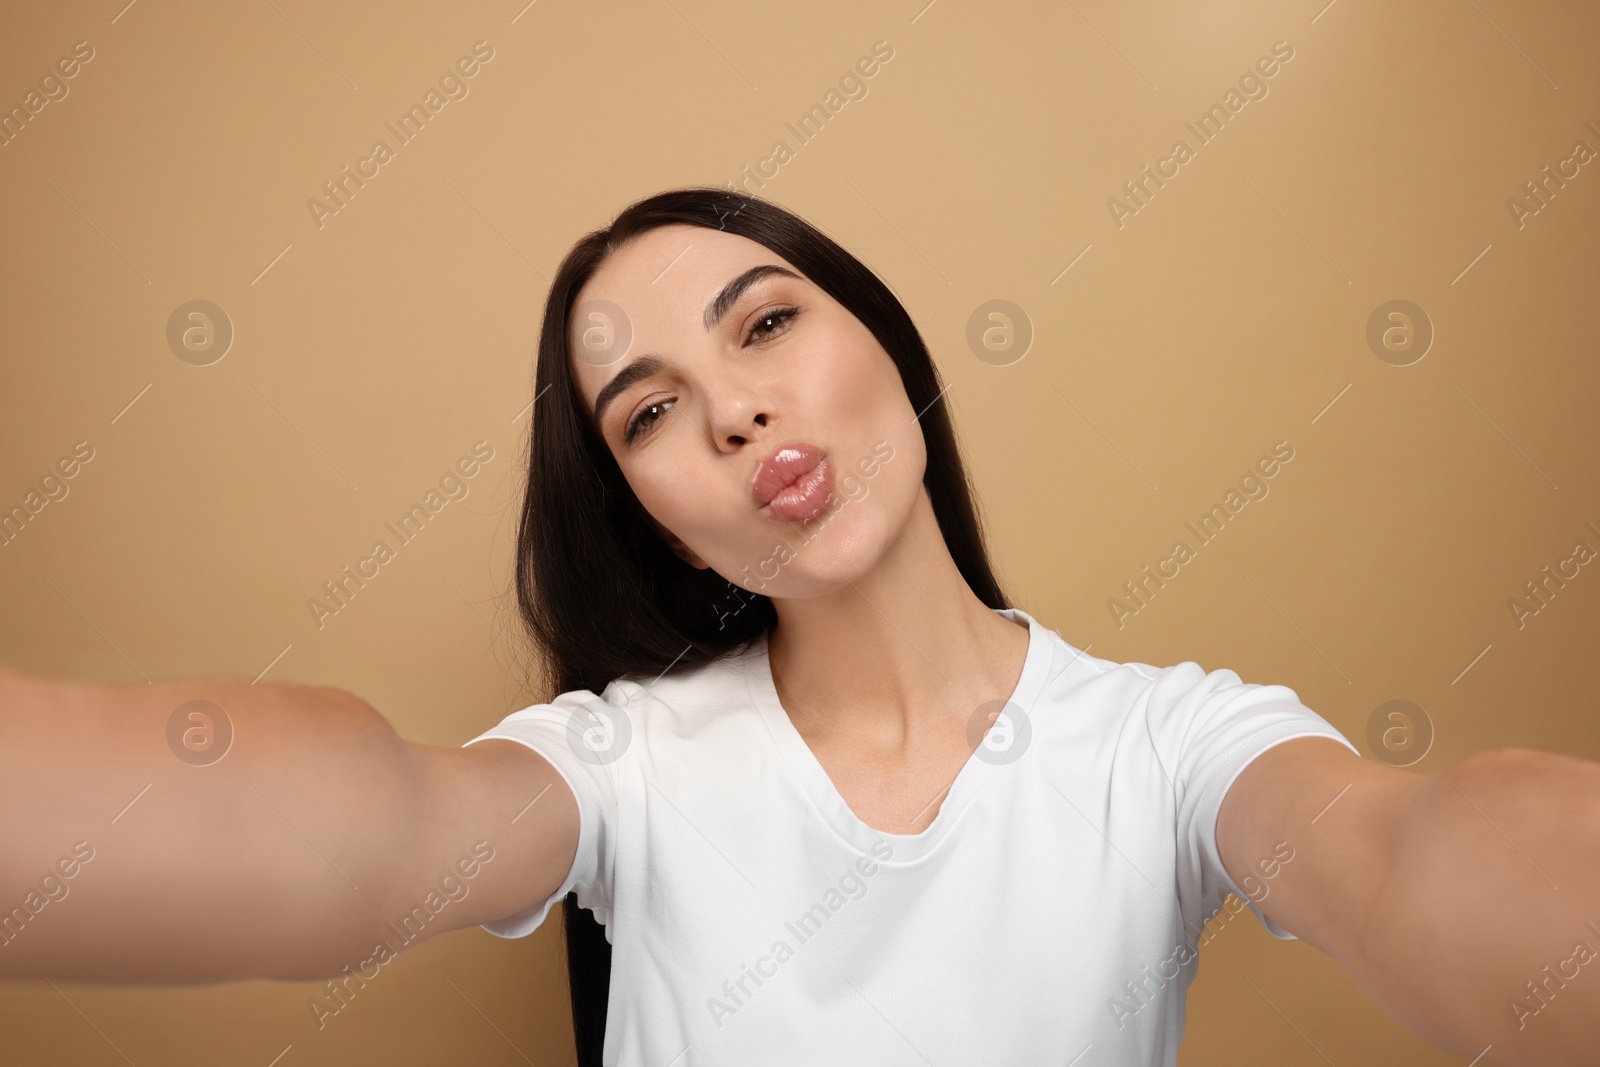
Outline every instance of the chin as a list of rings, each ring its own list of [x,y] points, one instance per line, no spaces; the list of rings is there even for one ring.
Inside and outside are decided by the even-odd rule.
[[[719,563],[712,568],[739,587],[774,598],[807,599],[830,594],[871,573],[892,539],[881,514],[846,507],[824,520],[825,512],[806,524],[770,525],[767,548],[754,556]]]
[[[815,536],[782,571],[773,585],[777,595],[808,599],[850,589],[852,583],[858,583],[870,575],[884,556],[890,541],[887,529],[879,529],[880,523],[856,523],[852,528],[824,529]]]

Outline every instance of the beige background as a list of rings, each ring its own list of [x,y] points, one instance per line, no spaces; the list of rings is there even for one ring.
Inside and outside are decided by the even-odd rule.
[[[1591,162],[1519,229],[1506,201],[1581,141],[1600,151],[1600,9],[1581,3],[1315,1],[1180,6],[1144,2],[747,5],[701,0],[627,3],[189,4],[11,5],[0,33],[0,104],[19,103],[56,60],[87,39],[96,55],[0,154],[5,312],[0,318],[0,507],[18,503],[78,440],[95,456],[0,554],[0,656],[18,665],[109,680],[225,673],[341,685],[372,701],[412,740],[457,745],[529,701],[507,588],[535,339],[547,280],[571,241],[638,196],[677,184],[727,182],[785,140],[796,154],[762,190],[853,248],[898,291],[937,357],[989,521],[995,558],[1019,605],[1096,655],[1163,665],[1188,659],[1290,687],[1364,748],[1373,709],[1396,697],[1418,703],[1437,730],[1423,772],[1491,745],[1528,744],[1600,759],[1589,673],[1600,628],[1600,566],[1588,565],[1520,629],[1507,601],[1581,540],[1600,551],[1594,323],[1600,162]],[[466,930],[404,955],[319,1034],[306,1003],[314,984],[246,983],[180,990],[0,985],[0,1063],[561,1063],[571,1056],[558,928],[512,942]],[[1329,959],[1245,921],[1230,922],[1203,954],[1182,1064],[1456,1064],[1391,1023]],[[470,490],[319,630],[306,603],[480,439],[496,451]],[[1296,454],[1223,533],[1119,629],[1106,605],[1280,439]],[[495,57],[321,229],[306,205],[480,39]],[[1106,202],[1158,157],[1280,39],[1295,57],[1122,228]],[[1369,315],[1396,297],[1421,305],[1437,333],[1424,359],[1403,368],[1380,361],[1365,341]],[[1004,367],[980,361],[965,342],[968,316],[995,297],[1023,307],[1037,335],[1024,359]],[[167,348],[167,318],[192,298],[220,304],[237,334],[219,363],[192,367]],[[809,145],[785,130],[881,39],[895,54]]]

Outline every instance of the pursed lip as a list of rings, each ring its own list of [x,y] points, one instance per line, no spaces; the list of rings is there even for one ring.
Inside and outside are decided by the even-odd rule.
[[[806,442],[790,442],[779,446],[760,463],[752,481],[751,492],[756,508],[766,507],[775,496],[814,469],[825,457],[823,450]]]

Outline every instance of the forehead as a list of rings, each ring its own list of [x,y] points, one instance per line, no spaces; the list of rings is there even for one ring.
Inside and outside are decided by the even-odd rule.
[[[728,281],[757,264],[778,263],[800,271],[766,246],[742,236],[701,226],[676,223],[646,231],[609,256],[577,293],[568,327],[572,373],[591,411],[595,396],[610,378],[640,354],[654,351],[670,361],[673,348],[705,336],[703,317],[707,305]],[[576,358],[584,349],[582,334],[598,321],[587,313],[600,306],[608,318],[620,310],[621,321],[615,324],[619,335],[625,330],[629,338],[622,355],[607,362]]]
[[[640,235],[607,258],[577,294],[577,301],[604,299],[620,305],[632,317],[638,310],[642,328],[677,318],[697,323],[706,301],[731,277],[760,262],[786,263],[780,256],[757,242],[735,234],[699,226],[677,224],[655,228]]]

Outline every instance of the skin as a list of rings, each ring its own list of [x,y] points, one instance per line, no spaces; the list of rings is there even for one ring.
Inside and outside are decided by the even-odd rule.
[[[407,948],[445,932],[509,916],[551,895],[572,864],[578,833],[576,801],[551,764],[525,747],[484,744],[460,748],[408,743],[373,706],[344,691],[317,686],[216,677],[115,685],[43,676],[0,666],[0,916],[0,977],[128,983],[204,982],[256,978],[319,979],[359,969],[380,941],[401,947],[390,927],[452,873],[470,890],[421,927]],[[176,708],[203,699],[224,710],[234,730],[226,755],[204,767],[183,762],[169,749],[168,724]],[[482,840],[495,856],[467,879],[456,866]],[[79,840],[94,854],[88,862],[53,873]],[[9,910],[24,903],[34,893],[33,918],[18,921]]]
[[[701,311],[723,285],[754,265],[784,262],[762,245],[725,232],[673,225],[640,236],[597,271],[577,300],[610,300],[628,316],[634,340],[606,363],[575,359],[572,370],[589,413],[606,382],[641,353],[659,354],[665,367],[618,394],[597,425],[632,489],[681,559],[739,582],[745,564],[767,556],[784,531],[754,508],[748,489],[760,460],[780,443],[805,439],[835,456],[865,455],[873,441],[888,440],[896,450],[865,500],[845,507],[762,591],[773,597],[779,622],[770,639],[771,668],[784,707],[852,810],[871,827],[913,833],[932,822],[944,791],[971,754],[967,726],[980,703],[1009,697],[1020,673],[1028,635],[983,607],[961,579],[942,541],[921,480],[927,458],[905,393],[889,356],[859,321],[808,281],[776,277],[750,288],[712,330]],[[1600,953],[1600,938],[1582,925],[1600,913],[1600,765],[1523,749],[1482,753],[1430,777],[1364,760],[1329,739],[1296,739],[1271,748],[1241,771],[1218,814],[1217,839],[1224,866],[1241,885],[1271,885],[1257,903],[1290,932],[1333,956],[1389,1011],[1416,1033],[1452,1051],[1494,1063],[1591,1063],[1600,1014],[1600,959],[1540,999],[1522,985],[1571,955],[1580,938]],[[1296,856],[1263,880],[1260,864],[1284,840]],[[642,410],[651,432],[630,442],[624,428]],[[765,318],[787,305],[804,309],[786,324]],[[1521,994],[1529,1011],[1519,1014],[1509,1004]]]
[[[1282,840],[1295,848],[1295,859],[1279,868],[1259,904],[1266,914],[1301,939],[1335,957],[1388,1012],[1418,1035],[1469,1060],[1489,1050],[1480,1063],[1574,1066],[1594,1063],[1600,1030],[1600,958],[1569,964],[1578,941],[1600,953],[1600,904],[1600,764],[1523,748],[1480,752],[1435,775],[1420,775],[1357,757],[1332,740],[1306,738],[1279,744],[1248,764],[1224,799],[1217,826],[1218,848],[1234,880],[1261,872],[1255,866]]]
[[[46,678],[0,666],[0,811],[22,817],[0,819],[0,904],[17,901],[78,837],[95,846],[66,900],[52,904],[0,951],[0,977],[143,982],[334,976],[372,956],[374,943],[482,839],[496,854],[414,942],[511,915],[544,901],[560,886],[578,845],[576,800],[547,760],[523,746],[497,739],[461,749],[407,743],[359,697],[320,687],[207,678],[131,686]],[[946,550],[921,481],[927,456],[916,418],[890,358],[855,317],[805,279],[770,277],[745,291],[710,330],[703,309],[730,281],[759,264],[785,264],[765,247],[721,231],[677,225],[650,231],[615,253],[577,296],[621,307],[632,330],[627,351],[572,362],[587,412],[613,377],[648,352],[664,366],[616,396],[598,428],[658,531],[683,559],[773,596],[779,622],[769,639],[773,674],[784,708],[853,811],[871,827],[902,834],[925,829],[970,752],[973,711],[1013,692],[1027,648],[1027,631],[988,610],[965,585]],[[1215,832],[1224,865],[1271,919],[1335,959],[1389,1012],[1422,1037],[1482,1064],[1591,1064],[1600,1016],[1600,958],[1553,976],[1581,940],[1600,953],[1600,855],[1600,764],[1516,748],[1481,753],[1429,777],[1363,760],[1329,739],[1296,739],[1271,748],[1241,771],[1222,804]],[[757,465],[778,445],[799,440],[823,447],[841,472],[883,440],[894,449],[869,488],[813,532],[767,518],[749,496]],[[198,769],[168,752],[167,723],[176,706],[205,698],[228,709],[236,735],[226,758]],[[764,587],[742,575],[782,542],[793,555]],[[624,440],[627,419],[645,410],[654,426],[642,438]],[[1294,847],[1294,860],[1263,871],[1281,841]],[[770,317],[789,306],[802,312],[784,323]]]
[[[667,226],[643,234],[607,261],[577,295],[575,307],[603,299],[623,309],[634,335],[627,352],[604,364],[577,357],[570,362],[588,414],[604,384],[642,354],[658,354],[667,366],[615,397],[598,427],[631,488],[680,558],[772,596],[779,620],[768,645],[774,678],[784,708],[856,815],[875,829],[915,833],[934,821],[945,790],[971,754],[968,726],[981,705],[1010,697],[1021,672],[1029,638],[1025,628],[995,615],[969,589],[946,548],[922,481],[927,456],[919,426],[892,359],[864,325],[820,288],[804,278],[768,277],[746,290],[711,331],[703,311],[722,286],[755,265],[775,263],[800,272],[767,248],[740,236],[695,226]],[[851,500],[808,540],[798,525],[775,521],[759,511],[749,491],[757,467],[779,444],[804,440],[825,450],[839,475],[882,441],[894,449],[859,500]],[[764,587],[744,569],[772,556],[781,541],[794,555]],[[624,437],[629,418],[644,410],[650,429],[630,442]],[[790,306],[801,312],[781,323],[767,317]],[[582,341],[580,321],[570,341],[576,353]]]

